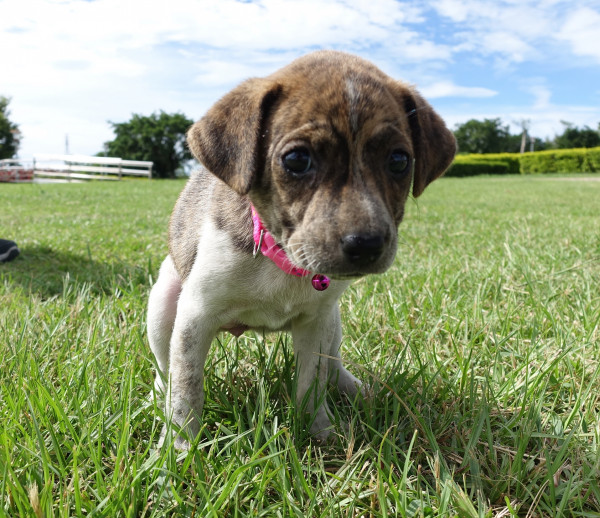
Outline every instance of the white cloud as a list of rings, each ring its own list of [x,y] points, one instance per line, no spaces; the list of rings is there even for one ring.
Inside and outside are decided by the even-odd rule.
[[[73,153],[96,153],[112,135],[107,121],[126,121],[132,113],[149,113],[156,110],[181,111],[193,118],[200,117],[207,107],[236,83],[248,77],[266,75],[299,55],[316,48],[336,48],[361,54],[395,77],[416,81],[426,97],[463,103],[486,102],[486,106],[524,91],[533,96],[532,112],[546,111],[558,120],[570,117],[551,104],[551,85],[536,75],[535,81],[515,80],[518,86],[509,92],[489,81],[492,74],[504,81],[515,68],[529,78],[528,64],[538,61],[571,67],[579,55],[589,64],[589,58],[600,58],[597,33],[600,26],[600,11],[587,1],[587,7],[576,6],[581,0],[399,0],[176,0],[154,4],[143,0],[0,0],[0,49],[11,49],[0,53],[0,95],[12,96],[11,110],[24,135],[21,155],[62,151],[65,133],[69,134]],[[508,118],[500,106],[490,116]],[[466,85],[492,85],[493,89]],[[580,122],[596,127],[595,121]],[[483,71],[485,78],[474,75]]]
[[[278,67],[267,64],[246,64],[237,62],[234,60],[229,61],[215,60],[203,61],[200,67],[200,71],[195,78],[195,82],[200,86],[205,88],[218,87],[231,84],[236,83],[245,78],[267,75]]]
[[[461,0],[438,0],[431,5],[441,15],[450,19],[454,22],[460,23],[466,21],[470,15],[470,11],[469,6],[470,2]]]
[[[23,133],[22,154],[56,151],[56,140],[64,141],[64,133],[70,133],[75,152],[92,153],[98,151],[110,132],[107,120],[126,120],[132,112],[145,113],[161,109],[181,110],[194,117],[200,116],[209,104],[234,84],[249,76],[264,75],[310,49],[333,47],[364,54],[371,47],[383,47],[382,55],[392,55],[393,64],[449,59],[451,50],[407,28],[409,24],[424,22],[422,9],[397,0],[355,0],[258,0],[250,3],[233,0],[186,0],[149,4],[144,0],[100,0],[94,1],[64,0],[1,0],[0,5],[0,48],[12,51],[0,53],[0,94],[12,96],[11,110]],[[105,127],[94,139],[90,128]]]
[[[475,98],[486,98],[495,96],[499,92],[483,87],[467,87],[457,85],[450,81],[441,81],[418,88],[425,97],[433,99],[435,98],[452,97]]]
[[[524,89],[534,96],[534,102],[532,108],[539,111],[546,110],[551,107],[550,101],[552,96],[552,92],[547,86],[543,85],[533,85]]]
[[[390,46],[390,50],[399,62],[419,63],[420,62],[446,62],[452,59],[453,52],[451,47],[443,44],[439,44],[420,38],[417,32],[407,31],[398,37],[395,44]]]
[[[455,52],[469,52],[476,55],[493,56],[496,64],[503,68],[515,63],[521,63],[527,60],[537,60],[547,58],[538,48],[558,47],[562,39],[569,40],[575,49],[579,49],[581,54],[591,54],[596,56],[600,54],[597,33],[600,22],[600,14],[590,8],[583,8],[573,13],[574,2],[556,0],[430,0],[430,7],[455,25],[454,44]]]
[[[533,49],[529,44],[516,34],[506,31],[494,31],[480,36],[480,41],[487,54],[495,54],[504,57],[509,56],[512,62],[519,63],[524,61],[527,57],[532,55]]]
[[[583,7],[570,13],[558,34],[558,37],[568,42],[571,46],[574,53],[583,56],[591,56],[600,62],[600,13],[587,7]]]
[[[175,2],[149,5],[145,0],[66,1],[58,3],[41,0],[3,0],[0,8],[11,15],[0,22],[0,28],[25,33],[35,30],[38,36],[45,35],[56,44],[61,40],[63,49],[76,42],[77,46],[71,47],[71,51],[107,53],[125,49],[139,49],[170,41],[197,43],[219,48],[244,48],[248,50],[293,49],[314,45],[349,45],[357,47],[388,36],[388,30],[401,24],[421,20],[420,10],[393,0],[381,0],[377,2],[359,1],[350,4],[341,0],[260,0],[256,2],[242,2],[235,0],[179,0]]]

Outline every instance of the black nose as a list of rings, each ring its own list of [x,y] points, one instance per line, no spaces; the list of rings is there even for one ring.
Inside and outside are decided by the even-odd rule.
[[[377,235],[369,235],[352,234],[342,237],[342,249],[347,259],[355,266],[366,266],[376,261],[382,254],[384,247],[384,240],[383,236]]]

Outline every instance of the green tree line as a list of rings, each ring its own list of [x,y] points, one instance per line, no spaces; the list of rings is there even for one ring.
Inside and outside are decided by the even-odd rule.
[[[7,109],[11,98],[0,96],[0,159],[9,159],[16,156],[19,147],[20,133],[18,125],[10,120],[10,111]]]
[[[111,141],[106,142],[100,155],[121,157],[133,160],[145,160],[154,162],[153,177],[171,178],[184,173],[183,168],[185,163],[193,158],[186,144],[186,132],[194,122],[180,113],[170,114],[161,111],[148,116],[133,114],[129,121],[118,123],[110,122],[116,137]]]
[[[457,124],[453,131],[458,143],[459,152],[482,154],[527,151],[538,151],[554,149],[588,148],[600,146],[600,122],[597,131],[586,126],[579,128],[570,122],[561,121],[564,127],[564,131],[552,139],[541,140],[530,135],[528,129],[528,121],[519,121],[523,128],[520,134],[511,134],[509,125],[505,125],[500,118],[480,120],[473,119],[461,124]]]
[[[125,122],[109,122],[115,135],[114,139],[105,143],[99,156],[116,156],[133,160],[146,160],[154,162],[153,174],[157,177],[170,178],[184,172],[185,164],[192,158],[185,141],[185,134],[193,122],[181,113],[168,114],[162,111],[147,116],[134,113],[130,120]],[[481,154],[557,149],[588,148],[600,146],[600,122],[597,129],[586,127],[580,128],[571,123],[562,121],[564,128],[563,132],[552,139],[544,140],[530,136],[528,129],[529,121],[521,121],[517,123],[523,128],[520,133],[514,134],[510,132],[510,127],[499,118],[479,120],[473,119],[461,124],[457,124],[453,130],[457,140],[460,153]],[[0,96],[0,159],[16,157],[19,146],[20,133],[18,125],[11,121],[8,106],[11,99]]]

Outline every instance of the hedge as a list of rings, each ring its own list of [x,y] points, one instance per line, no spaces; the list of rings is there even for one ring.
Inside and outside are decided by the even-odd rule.
[[[520,174],[519,154],[515,153],[499,153],[497,154],[479,154],[457,155],[450,169],[446,172],[446,176],[455,176],[459,177],[466,176],[471,176],[481,174]]]
[[[577,148],[579,149],[557,150],[552,150],[529,153],[524,153],[520,160],[522,174],[555,173],[573,173],[578,172],[589,173],[600,172],[600,148]]]
[[[504,162],[491,160],[480,160],[474,159],[470,160],[466,160],[458,158],[452,165],[450,169],[446,172],[446,176],[461,177],[472,176],[484,174],[492,175],[505,174],[509,174],[510,172],[508,165]]]
[[[475,154],[458,155],[446,175],[458,177],[486,174],[494,175],[503,174],[529,174],[552,173],[600,173],[600,147],[559,150],[551,150],[525,153]]]

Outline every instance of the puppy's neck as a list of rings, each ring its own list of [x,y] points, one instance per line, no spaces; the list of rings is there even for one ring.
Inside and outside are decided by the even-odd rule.
[[[254,251],[255,258],[259,251],[264,256],[272,260],[281,270],[287,274],[299,277],[305,277],[313,274],[308,271],[294,265],[285,252],[282,247],[278,245],[273,237],[264,225],[254,206],[251,204],[251,210],[253,223]],[[323,291],[329,286],[330,282],[329,278],[324,275],[316,274],[311,278],[312,286],[318,291]]]

